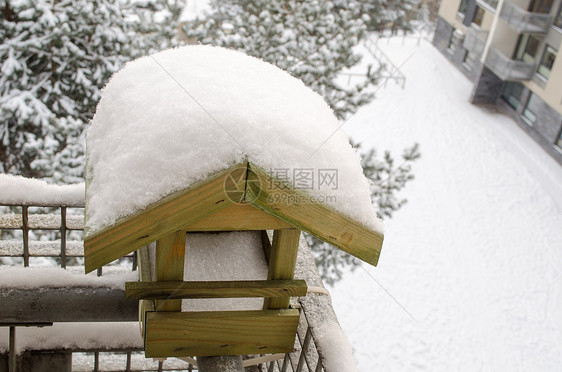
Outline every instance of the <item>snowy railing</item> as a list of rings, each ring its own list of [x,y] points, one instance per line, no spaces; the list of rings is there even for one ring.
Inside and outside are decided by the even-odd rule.
[[[547,33],[552,21],[552,17],[548,14],[539,13],[527,11],[521,8],[517,5],[509,1],[505,1],[500,14],[500,18],[505,21],[508,25],[519,33],[537,33],[542,34]]]
[[[130,340],[115,347],[101,339],[90,340],[84,345],[80,344],[88,337],[112,338],[111,331],[104,332],[100,325],[108,325],[111,329],[120,323],[107,323],[109,307],[100,300],[116,302],[115,306],[122,308],[122,303],[114,300],[108,293],[122,290],[96,285],[89,287],[83,283],[58,289],[45,284],[36,270],[32,275],[15,274],[12,281],[20,283],[22,277],[33,277],[39,284],[0,289],[3,300],[3,313],[0,322],[0,371],[7,358],[10,372],[28,355],[51,358],[55,355],[62,360],[65,370],[80,371],[136,371],[197,370],[196,364],[192,359],[184,360],[175,359],[157,360],[145,359],[138,330],[124,337]],[[82,190],[84,185],[79,185],[75,196],[41,197],[40,192],[30,196],[34,189],[17,187],[19,192],[27,196],[18,198],[3,192],[0,198],[0,266],[22,266],[31,268],[9,269],[28,271],[40,266],[59,266],[66,269],[57,274],[60,279],[73,266],[79,269],[83,264],[83,220],[84,206]],[[285,354],[252,356],[245,362],[245,366],[256,366],[258,371],[286,372],[328,372],[341,370],[341,365],[349,366],[354,363],[350,350],[345,349],[340,355],[332,355],[320,350],[340,350],[344,338],[328,298],[324,295],[311,294],[296,301],[293,305],[302,308],[293,352]],[[306,243],[302,239],[299,251],[297,275],[317,287],[322,285]],[[50,344],[46,346],[33,341],[21,350],[16,343],[16,328],[21,335],[20,342],[45,338],[38,333],[50,328]],[[52,323],[59,322],[95,322],[93,336],[88,336],[88,327],[79,326],[77,331],[58,330],[56,324],[70,325],[74,323]],[[120,317],[131,319],[131,310],[115,315],[115,321]],[[71,303],[84,296],[90,305]],[[64,335],[58,347],[55,338],[63,333],[71,333]],[[132,270],[136,270],[136,261],[133,256],[130,260]],[[74,332],[79,341],[68,341]],[[40,309],[46,304],[53,304],[51,309]],[[325,330],[319,333],[315,329],[318,325]],[[10,183],[0,179],[1,187]],[[310,323],[309,312],[314,315],[314,321]],[[66,292],[63,297],[57,290]],[[326,338],[326,328],[331,336]],[[331,339],[328,343],[320,339]],[[91,312],[99,315],[90,317]],[[74,345],[70,350],[68,344]]]
[[[69,265],[76,266],[83,264],[84,250],[82,237],[84,228],[84,202],[70,202],[63,204],[46,203],[24,204],[18,204],[0,200],[0,210],[6,211],[0,215],[0,259],[4,258],[0,263],[6,264],[27,266],[33,265],[35,260],[38,266],[52,266],[56,263],[60,267],[65,268]],[[136,270],[136,260],[134,255],[128,255],[132,265],[132,271]],[[102,269],[98,269],[98,276],[102,276]],[[45,262],[44,257],[51,260]]]
[[[485,61],[485,65],[503,80],[519,81],[528,80],[533,76],[535,65],[523,61],[513,60],[506,56],[496,48],[490,47]]]
[[[487,37],[488,32],[486,31],[478,30],[472,27],[468,27],[463,41],[463,45],[465,49],[466,49],[478,58],[481,56],[485,48],[485,44]]]
[[[399,67],[394,64],[390,59],[382,50],[377,44],[378,40],[377,38],[375,41],[369,38],[364,43],[365,47],[369,52],[379,63],[383,67],[386,72],[382,75],[383,81],[383,87],[387,88],[386,87],[389,80],[394,80],[398,84],[400,84],[401,88],[404,89],[406,81],[405,75],[401,72]]]

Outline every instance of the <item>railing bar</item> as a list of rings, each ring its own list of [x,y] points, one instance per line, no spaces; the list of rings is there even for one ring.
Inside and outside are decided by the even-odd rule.
[[[132,257],[132,271],[136,271],[138,266],[137,257],[137,256],[134,251]]]
[[[99,370],[99,352],[96,351],[94,354],[94,372],[98,372]]]
[[[130,372],[131,370],[131,366],[132,352],[130,351],[128,352],[127,353],[127,357],[126,368],[126,372]]]
[[[28,267],[29,265],[29,241],[28,214],[28,209],[29,207],[25,205],[22,205],[22,226],[24,250],[23,253],[24,263],[24,267]]]
[[[311,336],[312,336],[310,328],[308,326],[305,337],[304,342],[301,346],[301,354],[300,354],[296,372],[301,372],[304,364],[306,362],[308,368],[310,371],[310,367],[308,363],[305,359],[306,350],[307,350],[310,343]]]
[[[102,267],[101,267],[97,269],[97,276],[100,277],[102,276]]]
[[[318,358],[317,365],[315,371],[316,372],[321,372],[323,371],[322,360],[320,355],[319,353]]]
[[[61,235],[61,255],[60,253],[61,261],[61,267],[65,269],[66,269],[66,213],[67,211],[65,206],[61,206],[61,229],[60,227]]]
[[[10,326],[9,329],[9,364],[8,369],[9,367],[9,372],[16,372],[17,366],[16,339],[15,330],[15,326]]]
[[[158,368],[158,372],[162,372],[163,370],[163,361],[159,361]]]
[[[289,354],[287,353],[284,358],[282,367],[280,372],[286,372],[287,370],[288,360],[290,363]]]

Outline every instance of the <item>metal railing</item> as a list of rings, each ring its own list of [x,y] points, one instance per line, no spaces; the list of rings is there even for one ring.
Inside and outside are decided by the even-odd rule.
[[[70,259],[75,266],[83,264],[84,250],[83,242],[84,220],[84,203],[77,204],[57,205],[48,204],[38,205],[8,204],[3,202],[0,206],[5,212],[0,214],[0,258],[10,258],[13,265],[21,264],[27,268],[34,258],[50,258],[62,268],[66,268]],[[132,254],[124,257],[120,261],[127,260],[131,262],[133,271],[137,269],[136,256]],[[97,270],[98,277],[102,275],[103,268]]]
[[[476,58],[480,58],[484,51],[486,40],[488,36],[488,32],[484,31],[478,30],[472,27],[468,27],[463,42],[463,47],[476,56]]]
[[[500,18],[505,21],[508,25],[519,33],[543,34],[547,33],[552,21],[552,17],[548,14],[538,13],[527,11],[521,8],[517,5],[509,1],[505,1],[500,12]]]
[[[534,73],[534,65],[523,61],[514,60],[506,56],[497,49],[490,46],[485,62],[485,66],[487,67],[503,80],[516,81],[530,80]]]
[[[83,265],[83,222],[84,204],[72,205],[17,205],[0,203],[0,265],[25,266],[38,266],[33,263],[34,258],[48,258],[51,266],[60,266],[64,268]],[[173,358],[159,361],[145,360],[143,351],[136,348],[130,349],[72,349],[42,350],[37,353],[71,354],[72,371],[168,371],[197,371],[196,364]],[[325,372],[322,356],[317,347],[314,330],[307,320],[305,304],[299,301],[302,310],[293,352],[278,356],[264,355],[254,358],[257,371],[280,372]],[[16,363],[17,350],[15,346],[16,326],[48,326],[52,324],[35,325],[31,323],[25,324],[0,324],[10,328],[10,344],[8,352],[0,355],[0,364],[3,357],[8,358],[11,369]],[[136,271],[137,265],[135,255],[128,258],[132,263],[131,269]],[[106,366],[102,363],[105,355],[114,361]],[[122,364],[116,367],[114,359],[121,354]],[[8,264],[1,259],[9,259]],[[103,275],[100,268],[98,276]],[[77,235],[69,239],[71,234]]]
[[[497,9],[498,4],[498,0],[477,0],[477,3],[484,4],[488,6],[493,9]]]
[[[370,38],[365,41],[364,45],[367,50],[378,62],[383,67],[384,71],[382,75],[383,83],[383,87],[387,88],[386,87],[389,80],[394,80],[398,84],[400,84],[401,88],[404,89],[406,81],[405,75],[400,71],[399,67],[395,65],[389,57],[383,52],[381,48],[377,45],[378,39],[374,41]]]

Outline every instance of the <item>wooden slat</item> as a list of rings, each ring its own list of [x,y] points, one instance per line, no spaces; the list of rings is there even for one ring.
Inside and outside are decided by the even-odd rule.
[[[284,221],[253,206],[249,204],[232,204],[225,208],[203,218],[188,226],[185,231],[232,231],[255,230],[270,230],[290,228],[293,227]]]
[[[268,280],[281,279],[289,280],[293,278],[296,263],[301,230],[295,229],[290,229],[286,230],[274,230],[273,241],[270,252],[269,261]],[[266,298],[264,305],[264,309],[273,309],[288,308],[290,298]]]
[[[235,355],[283,353],[292,352],[299,318],[299,311],[295,308],[286,310],[242,311],[181,312],[177,313],[153,312],[147,314],[145,341],[145,354],[147,358],[170,357]]]
[[[269,261],[271,252],[271,242],[269,238],[268,232],[266,230],[262,230],[261,232],[261,236],[262,246],[264,252],[265,258],[269,265]]]
[[[233,203],[227,197],[224,191],[224,184],[227,177],[238,182],[237,187],[244,188],[245,183],[246,163],[222,171],[205,181],[165,198],[132,216],[119,221],[114,225],[93,234],[86,233],[85,242],[85,264],[87,273],[96,269],[139,248],[159,239],[164,236],[187,227],[202,218],[226,207]]]
[[[380,255],[384,235],[371,230],[328,206],[314,202],[309,195],[288,185],[283,185],[278,179],[272,182],[271,178],[265,171],[250,163],[248,178],[253,177],[259,179],[259,182],[247,182],[246,200],[258,208],[263,210],[282,219],[291,225],[309,233],[335,246],[372,265],[376,265]]]
[[[160,282],[183,280],[185,255],[186,233],[183,231],[178,231],[163,237],[157,241],[156,250],[156,280]],[[160,300],[156,302],[156,311],[181,311],[181,300]]]
[[[235,298],[258,297],[280,297],[284,298],[300,296],[305,296],[307,292],[307,286],[304,280],[263,280],[259,281],[193,281],[141,282],[127,282],[125,292],[128,299],[152,299],[156,300],[160,299],[215,298]]]

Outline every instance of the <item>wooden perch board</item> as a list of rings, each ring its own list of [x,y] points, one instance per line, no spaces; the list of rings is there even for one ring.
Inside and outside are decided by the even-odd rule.
[[[176,313],[156,312],[149,312],[146,316],[145,343],[145,354],[148,358],[171,357],[262,354],[292,352],[299,319],[299,309],[286,309],[284,310],[237,311],[181,312]]]
[[[127,282],[125,292],[128,299],[149,299],[153,300],[174,299],[226,298],[269,297],[287,297],[305,296],[307,292],[307,286],[305,280],[258,280],[254,281],[194,281],[138,282]]]

